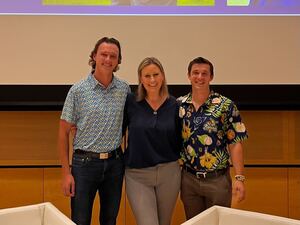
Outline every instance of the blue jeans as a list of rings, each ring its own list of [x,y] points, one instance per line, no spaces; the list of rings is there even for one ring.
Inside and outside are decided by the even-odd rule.
[[[74,153],[72,161],[72,172],[75,182],[75,196],[71,198],[71,219],[78,225],[90,225],[93,206],[94,199],[97,192],[98,191],[100,198],[100,216],[99,221],[101,225],[115,225],[117,216],[118,214],[121,197],[124,171],[124,165],[122,152],[114,158],[104,159],[105,160],[93,158],[87,156]]]

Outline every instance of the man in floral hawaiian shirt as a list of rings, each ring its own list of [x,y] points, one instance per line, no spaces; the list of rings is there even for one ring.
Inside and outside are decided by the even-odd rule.
[[[191,218],[208,208],[214,205],[218,205],[227,207],[231,207],[232,192],[236,193],[238,201],[242,201],[245,197],[243,151],[241,142],[248,138],[245,126],[242,122],[239,112],[235,104],[228,98],[210,90],[210,83],[214,76],[214,71],[212,63],[205,58],[199,57],[190,62],[188,68],[188,77],[191,83],[192,89],[191,93],[179,98],[180,102],[179,116],[182,120],[183,126],[182,130],[183,146],[182,156],[183,164],[182,175],[181,198],[183,202],[187,219]],[[232,186],[229,168],[230,164],[229,159],[232,163],[235,175],[235,179]]]

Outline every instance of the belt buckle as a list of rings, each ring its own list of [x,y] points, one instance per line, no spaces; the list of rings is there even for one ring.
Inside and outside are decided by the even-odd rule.
[[[108,159],[109,154],[107,152],[105,153],[99,153],[99,159]]]
[[[202,178],[206,178],[206,176],[207,172],[196,172],[196,176],[198,179]]]

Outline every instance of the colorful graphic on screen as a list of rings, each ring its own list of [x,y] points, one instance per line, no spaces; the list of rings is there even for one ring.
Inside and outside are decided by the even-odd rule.
[[[211,15],[282,15],[300,15],[300,0],[0,0],[0,14],[36,14],[40,15],[47,14],[80,15]]]

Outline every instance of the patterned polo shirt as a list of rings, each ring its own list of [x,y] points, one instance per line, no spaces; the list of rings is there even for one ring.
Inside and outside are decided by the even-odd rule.
[[[235,104],[229,99],[212,91],[204,104],[196,111],[192,103],[192,97],[191,93],[178,99],[181,103],[179,110],[179,117],[182,118],[182,126],[183,150],[181,153],[181,158],[185,164],[195,169],[203,172],[207,172],[222,169],[229,166],[229,160],[230,156],[227,148],[229,144],[237,143],[247,139],[248,135],[244,124],[242,123],[240,114]]]
[[[127,95],[130,91],[129,85],[125,82],[114,76],[110,85],[106,89],[102,84],[98,82],[92,74],[89,74],[88,77],[71,87],[66,98],[61,116],[61,119],[76,125],[77,129],[73,144],[74,149],[78,149],[95,152],[109,152],[119,147],[122,141],[122,131],[123,115],[126,98]]]

